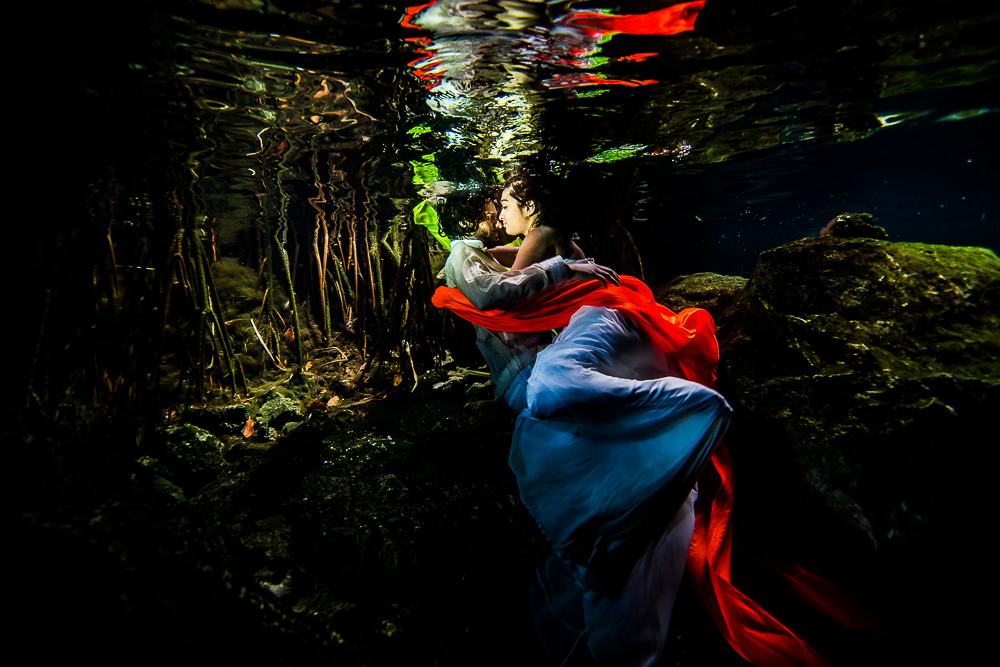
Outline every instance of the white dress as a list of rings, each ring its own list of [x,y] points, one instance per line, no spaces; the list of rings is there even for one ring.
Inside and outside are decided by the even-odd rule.
[[[719,393],[684,378],[680,369],[628,316],[613,308],[582,306],[548,347],[536,334],[516,334],[479,328],[478,340],[498,392],[518,414],[509,462],[517,478],[521,497],[552,547],[552,554],[538,571],[530,596],[539,638],[557,665],[653,666],[662,654],[674,602],[684,573],[694,526],[695,478],[728,425],[731,409]],[[474,241],[454,242],[445,271],[449,286],[458,288],[479,311],[510,307],[569,279],[570,271],[558,256],[518,271],[505,271]]]
[[[694,479],[728,424],[731,409],[720,394],[702,385],[671,376],[670,362],[627,317],[614,309],[582,306],[552,344],[539,353],[533,366],[516,380],[527,384],[524,391],[507,394],[523,396],[512,444],[509,464],[517,477],[521,498],[554,549],[539,573],[531,595],[538,634],[551,657],[558,662],[622,666],[655,664],[663,649],[672,609],[683,575],[694,524]]]

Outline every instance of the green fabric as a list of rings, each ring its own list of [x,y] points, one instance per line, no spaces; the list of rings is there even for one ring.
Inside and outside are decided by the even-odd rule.
[[[441,180],[439,169],[435,163],[436,157],[435,153],[423,155],[421,160],[411,160],[410,164],[414,171],[412,181],[416,184],[422,184],[434,182]]]
[[[413,211],[413,218],[415,223],[425,227],[436,240],[443,246],[445,250],[450,251],[450,239],[442,233],[437,212],[431,204],[426,200],[422,200],[416,206]]]

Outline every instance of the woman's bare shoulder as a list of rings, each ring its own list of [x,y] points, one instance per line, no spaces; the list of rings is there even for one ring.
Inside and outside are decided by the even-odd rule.
[[[529,239],[536,242],[555,243],[561,238],[565,236],[564,233],[552,227],[542,225],[529,230],[525,236],[524,240],[526,243]]]
[[[541,226],[528,233],[539,232],[538,243],[545,246],[551,255],[559,255],[566,259],[581,259],[585,256],[582,251],[573,241],[571,236],[564,231],[557,228],[546,226]]]
[[[516,269],[521,269],[554,256],[558,253],[558,240],[557,231],[547,227],[541,226],[528,231],[517,253],[517,257],[511,268]]]

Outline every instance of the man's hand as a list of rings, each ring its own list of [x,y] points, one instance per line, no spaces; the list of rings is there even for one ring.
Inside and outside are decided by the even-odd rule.
[[[592,279],[596,279],[601,281],[605,288],[610,282],[616,285],[620,285],[620,278],[616,272],[605,266],[593,263],[591,259],[567,264],[571,272],[571,278],[587,280]]]

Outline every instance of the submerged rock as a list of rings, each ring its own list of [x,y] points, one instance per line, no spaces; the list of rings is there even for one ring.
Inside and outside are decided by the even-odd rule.
[[[652,287],[655,300],[676,312],[686,308],[702,308],[708,311],[718,322],[723,312],[732,305],[741,293],[747,281],[745,277],[706,273],[700,273],[691,275],[679,276],[664,284]]]
[[[736,412],[728,440],[737,472],[737,496],[743,523],[796,557],[841,580],[872,583],[901,610],[929,589],[944,590],[944,572],[931,565],[944,560],[964,515],[961,490],[970,478],[969,463],[1000,397],[1000,260],[989,250],[829,236],[797,241],[763,253],[754,275],[722,319],[720,385]],[[915,589],[910,578],[920,576],[922,585]]]
[[[224,444],[210,432],[193,425],[181,422],[166,427],[162,430],[164,451],[162,461],[170,475],[164,475],[188,492],[192,492],[216,479],[225,462],[222,453]]]
[[[888,234],[882,227],[875,225],[873,216],[866,213],[843,213],[833,218],[820,232],[820,236],[833,236],[841,238],[870,238],[880,240],[889,240]]]
[[[211,407],[205,407],[191,408],[184,414],[187,421],[218,435],[234,435],[239,434],[252,414],[251,409],[245,404],[238,403],[234,404]]]
[[[261,407],[257,415],[257,421],[264,428],[269,428],[280,430],[290,423],[302,421],[303,417],[300,412],[300,407],[297,401],[279,394],[268,399]]]

